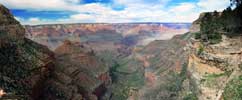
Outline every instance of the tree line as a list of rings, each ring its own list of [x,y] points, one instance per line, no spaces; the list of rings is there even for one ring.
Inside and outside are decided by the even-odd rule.
[[[195,34],[195,38],[197,39],[201,39],[202,41],[207,42],[211,44],[215,44],[220,42],[222,38],[222,34],[224,34],[230,37],[236,36],[238,35],[242,35],[242,0],[230,0],[230,6],[223,11],[221,12],[214,11],[213,13],[205,13],[204,17],[201,19],[201,23],[200,32]]]

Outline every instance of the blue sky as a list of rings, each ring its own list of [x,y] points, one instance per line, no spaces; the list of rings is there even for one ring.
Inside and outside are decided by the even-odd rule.
[[[198,17],[201,12],[205,12],[217,10],[220,11],[226,8],[229,4],[229,0],[0,0],[0,3],[8,7],[17,19],[23,24],[33,24],[31,25],[40,24],[45,24],[68,23],[114,23],[137,22],[190,22],[194,21]]]

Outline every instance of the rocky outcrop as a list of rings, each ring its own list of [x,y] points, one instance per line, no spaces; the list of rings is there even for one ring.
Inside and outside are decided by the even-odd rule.
[[[199,16],[199,18],[193,22],[190,28],[189,32],[194,33],[201,31],[200,30],[200,28],[201,22],[204,17],[206,13],[201,13]]]
[[[36,43],[24,37],[25,32],[24,28],[20,25],[18,21],[15,20],[13,16],[7,8],[0,4],[0,60],[0,67],[1,65],[0,72],[0,89],[4,89],[2,90],[7,93],[2,98],[23,99],[32,99],[37,100],[41,97],[44,90],[45,81],[46,81],[54,64],[54,54],[46,47],[42,45]]]
[[[235,37],[229,37],[224,34],[224,33],[229,34],[231,33],[222,32],[224,31],[220,29],[219,34],[222,34],[222,38],[220,43],[215,44],[211,44],[205,43],[198,39],[191,38],[188,43],[187,46],[189,54],[188,67],[188,71],[191,72],[191,75],[195,81],[195,82],[197,86],[197,90],[200,91],[197,95],[199,100],[217,100],[228,99],[232,99],[230,93],[225,93],[224,91],[228,88],[233,87],[230,82],[234,79],[236,79],[241,75],[241,71],[239,68],[240,64],[242,63],[241,58],[242,57],[241,52],[242,45],[241,44],[241,36]],[[207,13],[202,13],[199,18],[199,19],[194,22],[192,28],[191,27],[191,32],[200,32],[200,27],[196,27],[201,25],[201,23],[204,19],[205,14],[209,14]],[[215,13],[209,12],[212,18],[213,17]],[[219,16],[223,16],[223,13],[219,13],[218,12]],[[230,92],[232,92],[231,89]],[[227,96],[222,96],[225,95]],[[239,97],[234,97],[237,98]]]
[[[194,33],[200,32],[200,27],[202,26],[200,26],[202,22],[205,18],[206,15],[211,14],[209,15],[214,16],[215,13],[213,12],[204,12],[200,14],[198,19],[193,22],[189,30],[189,32]],[[217,12],[220,17],[222,14],[222,12]]]
[[[241,37],[233,38],[228,38],[225,36],[223,36],[223,41],[215,45],[206,44],[208,45],[206,45],[201,42],[197,41],[191,41],[192,45],[191,45],[188,69],[191,73],[195,80],[199,88],[198,88],[201,92],[198,96],[199,99],[204,100],[202,99],[218,100],[222,99],[222,94],[226,86],[229,86],[228,82],[233,78],[237,77],[240,75],[239,64],[242,62],[241,59],[242,56],[240,52],[242,47],[239,42],[241,42]]]

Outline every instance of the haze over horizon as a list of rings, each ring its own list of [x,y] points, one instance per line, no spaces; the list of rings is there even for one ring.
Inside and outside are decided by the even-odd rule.
[[[229,6],[229,0],[43,0],[39,1],[33,0],[28,0],[24,1],[20,0],[0,0],[0,3],[8,7],[11,11],[17,20],[21,22],[21,24],[27,25],[48,24],[73,23],[128,23],[151,22],[191,22],[198,18],[199,14],[203,12],[209,12],[217,10],[217,11],[221,11]]]

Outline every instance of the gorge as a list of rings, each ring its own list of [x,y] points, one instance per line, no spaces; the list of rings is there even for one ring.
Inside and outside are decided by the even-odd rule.
[[[231,12],[224,11],[220,13],[216,12],[211,12],[201,13],[199,18],[191,24],[189,23],[91,23],[67,24],[29,25],[22,25],[18,22],[7,8],[0,4],[0,70],[0,89],[4,91],[5,95],[0,95],[0,99],[7,100],[107,100],[241,100],[242,68],[242,47],[241,24],[234,25],[226,15],[232,14],[241,16],[241,4]],[[214,25],[208,22],[228,24],[217,28],[220,24]],[[242,17],[233,17],[240,19]],[[222,22],[216,22],[222,20]]]

